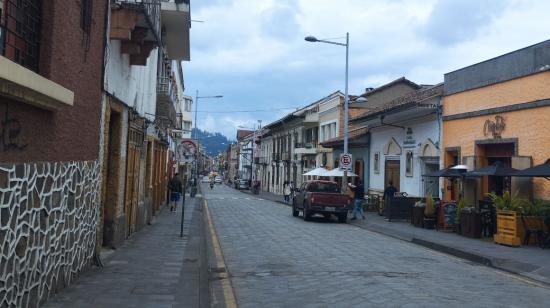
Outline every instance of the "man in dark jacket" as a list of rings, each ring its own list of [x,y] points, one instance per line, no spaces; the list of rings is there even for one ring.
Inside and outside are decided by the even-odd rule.
[[[182,183],[180,179],[179,180],[179,175],[180,174],[176,173],[169,183],[169,188],[171,192],[170,196],[171,206],[170,208],[171,212],[176,212],[177,202],[179,202],[180,197],[182,192]]]
[[[351,184],[348,185],[353,188],[354,194],[354,205],[353,216],[352,220],[358,219],[357,218],[357,214],[361,215],[362,219],[366,219],[365,218],[364,212],[362,207],[362,203],[364,199],[364,187],[362,182],[359,178],[357,187]]]

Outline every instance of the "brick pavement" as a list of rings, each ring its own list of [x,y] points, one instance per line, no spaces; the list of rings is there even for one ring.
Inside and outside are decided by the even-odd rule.
[[[409,222],[395,221],[389,222],[375,213],[366,213],[368,219],[364,220],[349,221],[350,223],[369,230],[411,242],[436,250],[500,269],[548,284],[550,283],[550,249],[543,250],[535,246],[516,248],[494,244],[491,239],[472,239],[452,233],[439,232],[413,227]],[[264,199],[282,203],[282,196],[262,191],[259,196]],[[242,192],[249,193],[247,190]]]
[[[248,196],[225,186],[220,186],[205,193],[223,251],[227,267],[240,307],[374,307],[378,306],[403,307],[415,306],[436,307],[460,307],[464,306],[483,307],[545,307],[550,300],[550,291],[547,286],[523,280],[516,276],[450,256],[409,243],[346,224],[340,224],[320,218],[308,223],[299,218],[292,217],[289,207],[257,196]]]
[[[75,283],[52,298],[43,306],[47,308],[68,307],[159,307],[209,307],[209,293],[208,274],[202,217],[202,209],[199,205],[199,198],[192,199],[187,197],[184,237],[179,237],[180,230],[181,206],[175,214],[165,209],[160,213],[154,224],[147,226],[129,239],[107,259],[103,261],[104,269],[95,268],[81,275]]]

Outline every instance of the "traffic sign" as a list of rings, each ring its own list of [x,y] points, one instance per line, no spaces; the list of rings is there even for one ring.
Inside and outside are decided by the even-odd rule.
[[[345,153],[340,155],[340,168],[343,169],[350,169],[352,165],[353,160],[352,159],[352,155],[348,153]]]

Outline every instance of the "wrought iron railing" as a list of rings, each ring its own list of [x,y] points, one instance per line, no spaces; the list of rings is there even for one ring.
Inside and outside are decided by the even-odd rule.
[[[34,71],[38,72],[39,68],[39,59],[42,7],[42,0],[4,0],[6,10],[0,24],[0,53],[5,57],[21,65]]]
[[[160,45],[161,39],[161,0],[115,0],[115,2],[120,4],[123,6],[131,7],[139,10],[143,12],[150,27],[152,29],[158,44]]]

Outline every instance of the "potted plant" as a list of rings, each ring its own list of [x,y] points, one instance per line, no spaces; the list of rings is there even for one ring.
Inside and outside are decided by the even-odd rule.
[[[426,200],[426,205],[424,209],[424,217],[423,222],[424,228],[430,229],[434,229],[435,225],[435,206],[434,201],[431,195],[427,195]]]
[[[542,230],[547,231],[544,220],[550,207],[550,202],[542,200],[536,200],[532,203],[527,202],[522,209],[523,218],[526,224],[521,224],[520,231],[519,229],[520,238],[523,239],[525,234],[525,227],[532,229],[538,229]],[[529,243],[536,243],[536,240],[531,241],[530,239]],[[534,237],[534,234],[530,235]]]
[[[497,210],[497,232],[494,236],[494,241],[497,243],[516,247],[521,245],[522,236],[524,232],[522,223],[521,222],[521,215],[524,209],[529,206],[528,201],[518,198],[516,194],[512,196],[507,190],[501,197],[493,193],[488,193],[487,195],[492,201]]]
[[[456,224],[457,228],[457,233],[467,237],[474,238],[481,238],[481,216],[479,212],[473,207],[465,205],[464,198],[458,204],[457,212],[456,216],[457,216]]]
[[[423,227],[424,211],[425,211],[426,203],[420,200],[415,203],[413,207],[412,214],[411,223],[416,227]]]

